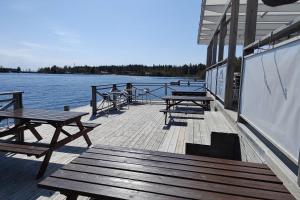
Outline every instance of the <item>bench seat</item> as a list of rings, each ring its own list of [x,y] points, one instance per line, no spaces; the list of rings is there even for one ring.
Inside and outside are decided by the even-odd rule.
[[[45,155],[49,149],[50,148],[42,147],[38,146],[31,143],[19,142],[5,142],[1,141],[0,144],[0,151],[4,152],[8,152],[21,154],[25,154],[30,156],[34,156],[38,158],[41,157]]]
[[[162,109],[158,112],[169,113],[176,113],[191,114],[202,114],[204,113],[203,109],[172,109],[168,110],[164,109]]]
[[[94,123],[86,122],[82,122],[82,125],[86,128],[93,129],[101,125],[100,123]],[[47,124],[46,122],[36,121],[31,121],[31,123],[36,124],[36,123],[39,124],[43,124],[43,123]],[[77,125],[74,121],[73,123],[68,124],[65,126],[72,126],[77,127]]]
[[[93,129],[101,125],[100,123],[94,123],[86,122],[82,122],[82,124],[85,128],[89,128]],[[71,123],[66,126],[77,126],[77,124],[75,123]]]

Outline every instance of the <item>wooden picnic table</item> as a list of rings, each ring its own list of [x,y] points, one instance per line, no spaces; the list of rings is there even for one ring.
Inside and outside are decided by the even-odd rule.
[[[171,108],[178,105],[186,105],[182,102],[192,102],[193,104],[194,105],[204,109],[206,110],[210,110],[210,101],[214,101],[212,97],[202,96],[182,96],[173,95],[169,96],[165,96],[161,98],[164,100],[165,100],[165,102],[166,108],[159,111],[162,112],[165,114],[165,124],[167,124],[167,114],[170,113],[176,113],[195,114],[199,114],[203,113],[203,111],[201,108],[201,110],[193,108],[191,109],[174,109],[172,110]]]
[[[283,185],[273,172],[264,164],[260,164],[190,155],[168,153],[107,146],[95,146],[39,183],[38,186],[42,188],[61,192],[62,194],[66,195],[68,200],[75,199],[80,195],[102,199],[137,199],[162,200],[185,199],[225,200],[252,200],[256,199],[279,200],[290,200],[295,199]]]
[[[10,129],[0,133],[0,137],[11,135],[19,135],[19,140],[10,142],[4,141],[2,140],[0,143],[0,151],[10,152],[23,154],[32,155],[36,156],[37,158],[45,156],[38,173],[37,178],[40,178],[44,173],[47,167],[52,154],[54,150],[82,136],[90,147],[92,144],[87,134],[87,133],[100,124],[86,123],[81,123],[81,117],[89,113],[78,112],[60,111],[43,110],[33,109],[19,109],[11,111],[0,111],[0,118],[9,118],[18,119],[20,122]],[[42,137],[35,128],[37,124],[48,124],[54,127],[55,129],[53,136],[51,140],[50,144],[30,143],[25,142],[23,132],[20,132],[20,130],[25,131],[23,130],[29,129],[33,135],[37,138],[38,141],[42,140]],[[64,130],[64,126],[73,126],[78,127],[79,131],[73,134],[70,133]],[[68,136],[60,140],[58,140],[61,133]]]

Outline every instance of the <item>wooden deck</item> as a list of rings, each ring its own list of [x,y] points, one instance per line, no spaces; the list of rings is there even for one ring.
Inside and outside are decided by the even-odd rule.
[[[158,111],[165,106],[158,104],[148,105],[132,105],[127,109],[112,112],[108,115],[104,115],[90,121],[103,124],[93,130],[89,135],[94,144],[100,144],[129,147],[141,149],[179,153],[185,153],[185,142],[204,144],[210,144],[210,131],[237,133],[238,129],[229,121],[228,121],[220,111],[217,112],[213,111],[207,112],[203,115],[194,115],[174,114],[176,121],[169,126],[164,126],[164,115]],[[0,199],[23,199],[51,199],[55,200],[66,199],[63,195],[49,191],[37,188],[37,181],[35,177],[42,160],[22,155],[7,153],[0,153],[0,179],[1,183],[0,192]],[[45,175],[46,176],[68,163],[86,150],[86,142],[82,139],[78,139],[53,154],[49,165]],[[241,136],[242,157],[244,161],[255,162],[262,162],[259,156],[246,139]],[[50,139],[53,133],[54,129],[46,125],[37,128],[44,138],[42,142]],[[29,133],[25,135],[25,141],[34,141],[34,137]],[[88,106],[75,109],[77,111],[91,111],[91,107]],[[84,121],[90,120],[90,116],[85,116]],[[80,199],[87,199],[83,197]]]

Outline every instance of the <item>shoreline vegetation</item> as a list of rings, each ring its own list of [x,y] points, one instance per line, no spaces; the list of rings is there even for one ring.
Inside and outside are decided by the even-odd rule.
[[[103,75],[107,74],[126,75],[151,76],[175,76],[184,77],[182,76],[191,77],[198,77],[200,78],[204,76],[206,66],[203,64],[187,64],[179,66],[169,65],[157,65],[149,66],[137,64],[133,64],[129,65],[115,65],[93,66],[86,66],[88,65],[80,66],[72,66],[74,67],[68,66],[60,67],[55,65],[51,67],[47,67],[39,68],[36,72],[30,71],[22,71],[20,67],[16,68],[7,68],[0,66],[0,73],[7,73],[11,72],[16,73],[24,72],[31,73],[60,74],[96,74]]]

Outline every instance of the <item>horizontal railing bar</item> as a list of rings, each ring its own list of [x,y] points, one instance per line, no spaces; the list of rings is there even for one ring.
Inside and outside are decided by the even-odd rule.
[[[292,23],[283,27],[278,28],[280,29],[275,30],[269,34],[258,40],[252,43],[245,47],[244,46],[244,51],[248,51],[252,49],[256,49],[276,41],[284,37],[286,37],[300,30],[300,20],[298,21],[292,22]]]
[[[210,66],[206,68],[206,71],[217,67],[227,63],[227,59],[225,59],[217,63],[215,63],[215,64]]]
[[[18,93],[25,93],[21,91],[13,91],[11,92],[0,92],[0,95],[10,95]]]

